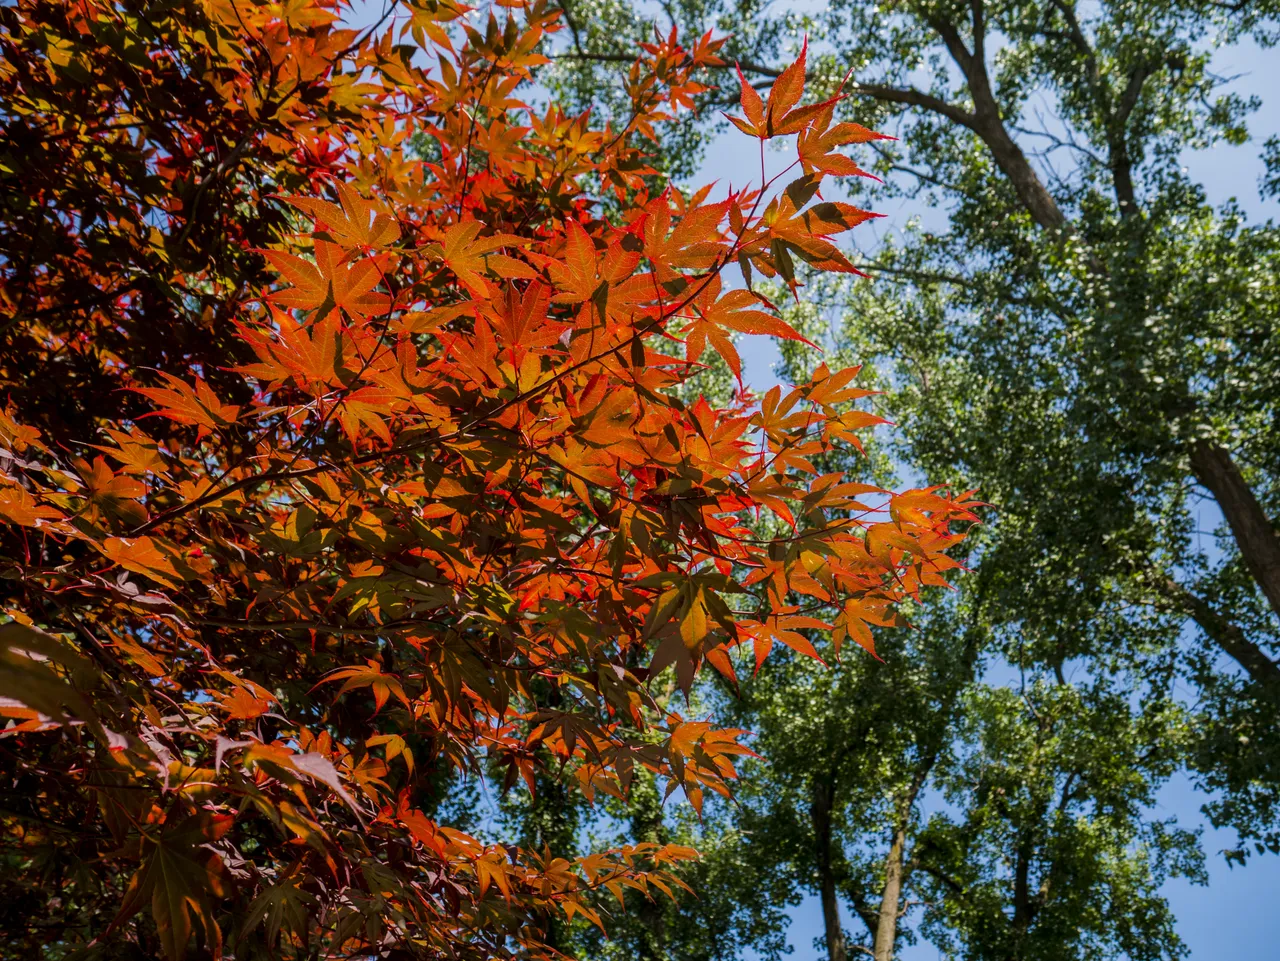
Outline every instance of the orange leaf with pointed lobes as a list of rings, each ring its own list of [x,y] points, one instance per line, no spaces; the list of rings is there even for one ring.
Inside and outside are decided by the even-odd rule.
[[[320,199],[297,196],[285,197],[286,201],[312,215],[322,233],[327,233],[335,243],[345,248],[367,248],[387,246],[400,237],[400,227],[384,204],[362,198],[356,190],[340,180],[334,185],[341,201],[341,207]]]
[[[797,148],[802,167],[806,174],[818,173],[839,176],[861,176],[879,180],[848,157],[835,151],[836,147],[851,144],[897,139],[871,130],[855,123],[843,122],[831,127],[834,111],[834,104],[828,103],[816,115],[813,121],[798,137]]]
[[[356,32],[332,0],[147,6],[146,31],[104,31],[97,5],[61,0],[15,0],[6,8],[4,88],[39,144],[41,203],[59,231],[9,230],[4,264],[31,264],[0,296],[22,316],[4,365],[21,376],[22,422],[0,410],[0,552],[9,584],[7,660],[46,689],[38,704],[9,684],[4,756],[31,775],[17,800],[61,826],[28,825],[77,878],[110,864],[128,885],[78,886],[68,902],[25,861],[12,868],[19,892],[73,941],[84,916],[117,918],[101,935],[106,954],[148,944],[168,959],[193,950],[283,957],[314,948],[341,956],[471,957],[486,946],[536,961],[556,961],[545,934],[548,916],[609,927],[595,892],[677,895],[689,849],[640,842],[575,858],[475,838],[415,808],[485,767],[544,796],[547,780],[592,798],[625,798],[650,775],[700,810],[709,796],[730,797],[746,733],[669,713],[669,694],[763,661],[781,645],[820,660],[851,637],[869,650],[904,598],[920,600],[960,563],[948,555],[975,519],[972,498],[932,488],[899,496],[846,479],[827,465],[880,418],[857,408],[856,371],[817,370],[806,383],[716,402],[697,375],[708,344],[741,376],[736,337],[759,334],[809,344],[750,283],[755,269],[798,288],[801,270],[851,271],[838,238],[871,214],[821,197],[823,176],[862,172],[840,149],[877,136],[834,118],[833,102],[804,104],[807,45],[763,98],[740,72],[741,128],[757,139],[796,133],[803,175],[781,189],[683,192],[665,185],[650,156],[667,123],[700,101],[724,40],[654,33],[624,72],[618,123],[550,105],[534,114],[520,100],[563,13],[557,4],[502,0],[480,18],[450,0],[413,0],[399,21]],[[164,107],[165,143],[138,165],[137,106]],[[749,289],[732,289],[722,272],[742,268]],[[154,438],[137,428],[141,416],[160,417]]]
[[[725,115],[731,122],[745,133],[763,139],[801,132],[827,109],[840,100],[839,96],[816,104],[797,106],[804,90],[807,53],[807,36],[798,59],[781,72],[772,87],[767,105],[763,103],[759,95],[746,79],[739,66],[738,71],[741,90],[741,103],[746,119]]]
[[[202,434],[236,423],[241,407],[223,403],[202,379],[197,379],[194,388],[178,378],[165,372],[158,372],[170,386],[166,388],[138,388],[134,390],[162,407],[153,416],[163,416],[179,424],[200,426]]]

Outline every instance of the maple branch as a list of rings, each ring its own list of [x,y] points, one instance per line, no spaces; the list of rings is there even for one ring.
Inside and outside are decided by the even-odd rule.
[[[378,20],[365,31],[363,35],[359,35],[351,44],[339,51],[333,59],[336,61],[344,59],[362,46],[379,30],[399,4],[400,0],[389,0]]]
[[[80,834],[83,830],[83,825],[79,824],[72,826],[51,820],[37,814],[24,812],[7,806],[0,806],[0,816],[12,817],[62,832],[74,834]],[[95,836],[102,837],[100,833]]]
[[[207,175],[197,185],[194,197],[190,203],[190,212],[187,216],[187,222],[175,245],[175,249],[180,250],[184,247],[197,223],[196,217],[200,204],[207,189],[214,183],[235,168],[253,143],[258,130],[253,130],[244,135],[229,154]]]
[[[332,465],[318,464],[308,468],[301,468],[292,470],[270,471],[245,477],[217,490],[212,490],[205,494],[155,515],[146,522],[130,530],[129,538],[144,536],[162,525],[238,492],[251,488],[259,484],[309,477],[334,469]]]
[[[478,120],[480,104],[476,102],[471,112],[468,133],[463,153],[462,180],[459,192],[456,216],[461,218],[467,194],[467,189],[470,178],[470,170],[471,148]],[[486,90],[498,65],[498,60],[491,60],[481,85],[481,91]]]
[[[130,282],[107,291],[100,291],[94,295],[78,300],[59,303],[51,306],[30,311],[15,310],[11,316],[0,323],[0,334],[15,324],[25,319],[36,319],[50,317],[77,310],[83,307],[101,305],[136,289],[136,282]]]
[[[268,622],[260,622],[223,618],[192,618],[189,622],[198,625],[261,632],[292,630],[314,630],[321,633],[337,635],[372,636],[385,636],[388,628],[364,628],[345,625],[334,625],[318,621],[300,620]]]

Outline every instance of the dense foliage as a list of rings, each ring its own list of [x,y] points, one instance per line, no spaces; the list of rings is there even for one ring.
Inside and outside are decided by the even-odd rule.
[[[878,419],[855,408],[854,370],[819,368],[790,389],[717,407],[686,389],[708,344],[736,371],[732,332],[799,338],[750,282],[761,273],[796,287],[796,261],[820,272],[854,270],[830,239],[871,216],[848,203],[813,202],[825,175],[857,172],[836,148],[876,137],[862,126],[832,122],[839,98],[801,107],[806,57],[780,75],[766,102],[744,81],[738,125],[758,142],[798,136],[794,180],[709,199],[664,188],[645,158],[659,127],[705,91],[693,73],[720,65],[718,39],[650,36],[624,75],[625,116],[607,123],[520,101],[560,12],[542,0],[473,12],[445,0],[415,0],[366,33],[342,28],[340,3],[21,1],[0,10],[2,361],[0,570],[3,574],[0,937],[6,957],[554,957],[566,921],[599,924],[626,892],[669,893],[690,849],[656,836],[575,857],[552,846],[553,832],[481,841],[457,817],[458,780],[487,774],[543,797],[670,794],[727,793],[741,732],[676,710],[704,662],[733,684],[780,643],[814,657],[817,635],[873,647],[869,626],[892,623],[896,604],[941,581],[968,501],[931,488],[897,496],[814,466]],[[746,288],[724,282],[728,266],[745,274]]]
[[[644,7],[607,0],[564,0],[577,28],[555,63],[556,89],[583,94],[616,66],[620,42],[655,18],[695,30],[714,24],[732,35],[723,52],[754,83],[767,84],[808,32],[811,84],[832,87],[853,70],[839,113],[900,137],[874,143],[877,192],[909,198],[924,220],[891,232],[859,262],[879,282],[813,285],[790,322],[838,356],[873,361],[897,442],[882,452],[902,473],[972,483],[995,510],[973,539],[960,599],[928,616],[932,637],[889,636],[881,644],[887,663],[852,663],[835,675],[762,676],[747,691],[740,723],[758,732],[773,765],[755,772],[736,830],[755,832],[740,856],[765,878],[781,871],[786,893],[810,892],[823,903],[826,954],[837,960],[862,949],[890,959],[903,936],[926,936],[953,958],[1177,957],[1184,952],[1158,888],[1167,875],[1201,876],[1194,840],[1149,809],[1171,777],[1194,779],[1211,822],[1236,831],[1233,864],[1280,848],[1280,287],[1280,236],[1273,221],[1251,222],[1241,203],[1209,204],[1207,190],[1248,193],[1253,184],[1199,183],[1183,168],[1187,149],[1250,147],[1249,115],[1259,101],[1231,91],[1232,45],[1274,46],[1280,35],[1276,3],[1203,0],[843,0],[785,9],[760,3],[678,0]],[[683,161],[725,128],[711,121],[670,141]],[[785,380],[813,361],[802,343],[783,344]],[[1269,165],[1261,191],[1276,196],[1276,139],[1257,152]],[[701,957],[701,941],[669,954]],[[823,752],[789,749],[822,737]]]

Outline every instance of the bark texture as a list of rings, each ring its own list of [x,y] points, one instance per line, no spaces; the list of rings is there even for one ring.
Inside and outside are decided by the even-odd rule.
[[[1191,449],[1191,465],[1197,479],[1214,497],[1225,517],[1249,571],[1267,598],[1273,611],[1280,617],[1280,538],[1228,450],[1216,443],[1200,440]]]
[[[1280,666],[1258,645],[1249,639],[1237,625],[1219,613],[1204,599],[1172,579],[1166,579],[1161,585],[1161,590],[1173,603],[1175,607],[1190,616],[1213,642],[1240,665],[1254,681],[1280,696]]]
[[[848,961],[848,948],[839,916],[839,904],[836,886],[836,875],[834,867],[832,825],[832,785],[818,781],[814,786],[810,812],[815,835],[817,864],[819,872],[820,896],[829,961]]]
[[[873,954],[875,961],[892,961],[895,952],[896,936],[904,878],[904,858],[906,843],[906,825],[901,821],[895,830],[886,864],[886,878],[875,932]]]

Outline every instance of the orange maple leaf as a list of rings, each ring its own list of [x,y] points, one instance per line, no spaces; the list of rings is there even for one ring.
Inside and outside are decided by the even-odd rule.
[[[817,172],[839,176],[861,176],[880,180],[866,171],[851,159],[834,151],[837,146],[881,140],[897,139],[874,131],[856,123],[842,122],[831,128],[834,112],[834,104],[826,103],[808,127],[800,132],[797,143],[797,148],[802,168],[807,175]]]
[[[448,228],[441,243],[430,245],[426,252],[440,257],[446,265],[475,296],[487,298],[493,293],[482,272],[489,270],[500,276],[532,278],[538,275],[530,266],[510,256],[497,253],[502,247],[521,247],[529,245],[530,241],[508,234],[496,234],[486,237],[479,237],[485,226],[479,221],[471,220],[457,223]]]
[[[841,100],[839,95],[823,102],[796,107],[804,91],[807,53],[807,36],[798,59],[786,68],[778,77],[771,90],[767,106],[738,66],[741,91],[740,100],[746,119],[725,114],[726,118],[746,134],[763,139],[800,132],[824,109]]]
[[[320,199],[297,196],[284,197],[288,203],[312,215],[321,235],[327,234],[339,245],[350,248],[370,248],[387,246],[400,237],[400,228],[386,206],[376,201],[363,199],[349,184],[339,181],[334,185],[341,202],[341,206]]]
[[[362,258],[348,263],[347,252],[338,245],[317,237],[315,241],[315,262],[310,261],[293,254],[269,249],[260,251],[293,286],[272,293],[269,298],[277,304],[306,311],[317,311],[320,318],[336,307],[342,309],[355,319],[362,319],[387,311],[391,304],[391,295],[374,289],[385,280],[386,256]]]
[[[199,426],[202,434],[235,423],[241,409],[237,406],[223,403],[208,386],[203,379],[197,379],[194,388],[175,376],[162,371],[160,375],[171,386],[167,388],[134,388],[135,392],[142,394],[162,407],[159,411],[144,416],[163,416],[178,423]]]

